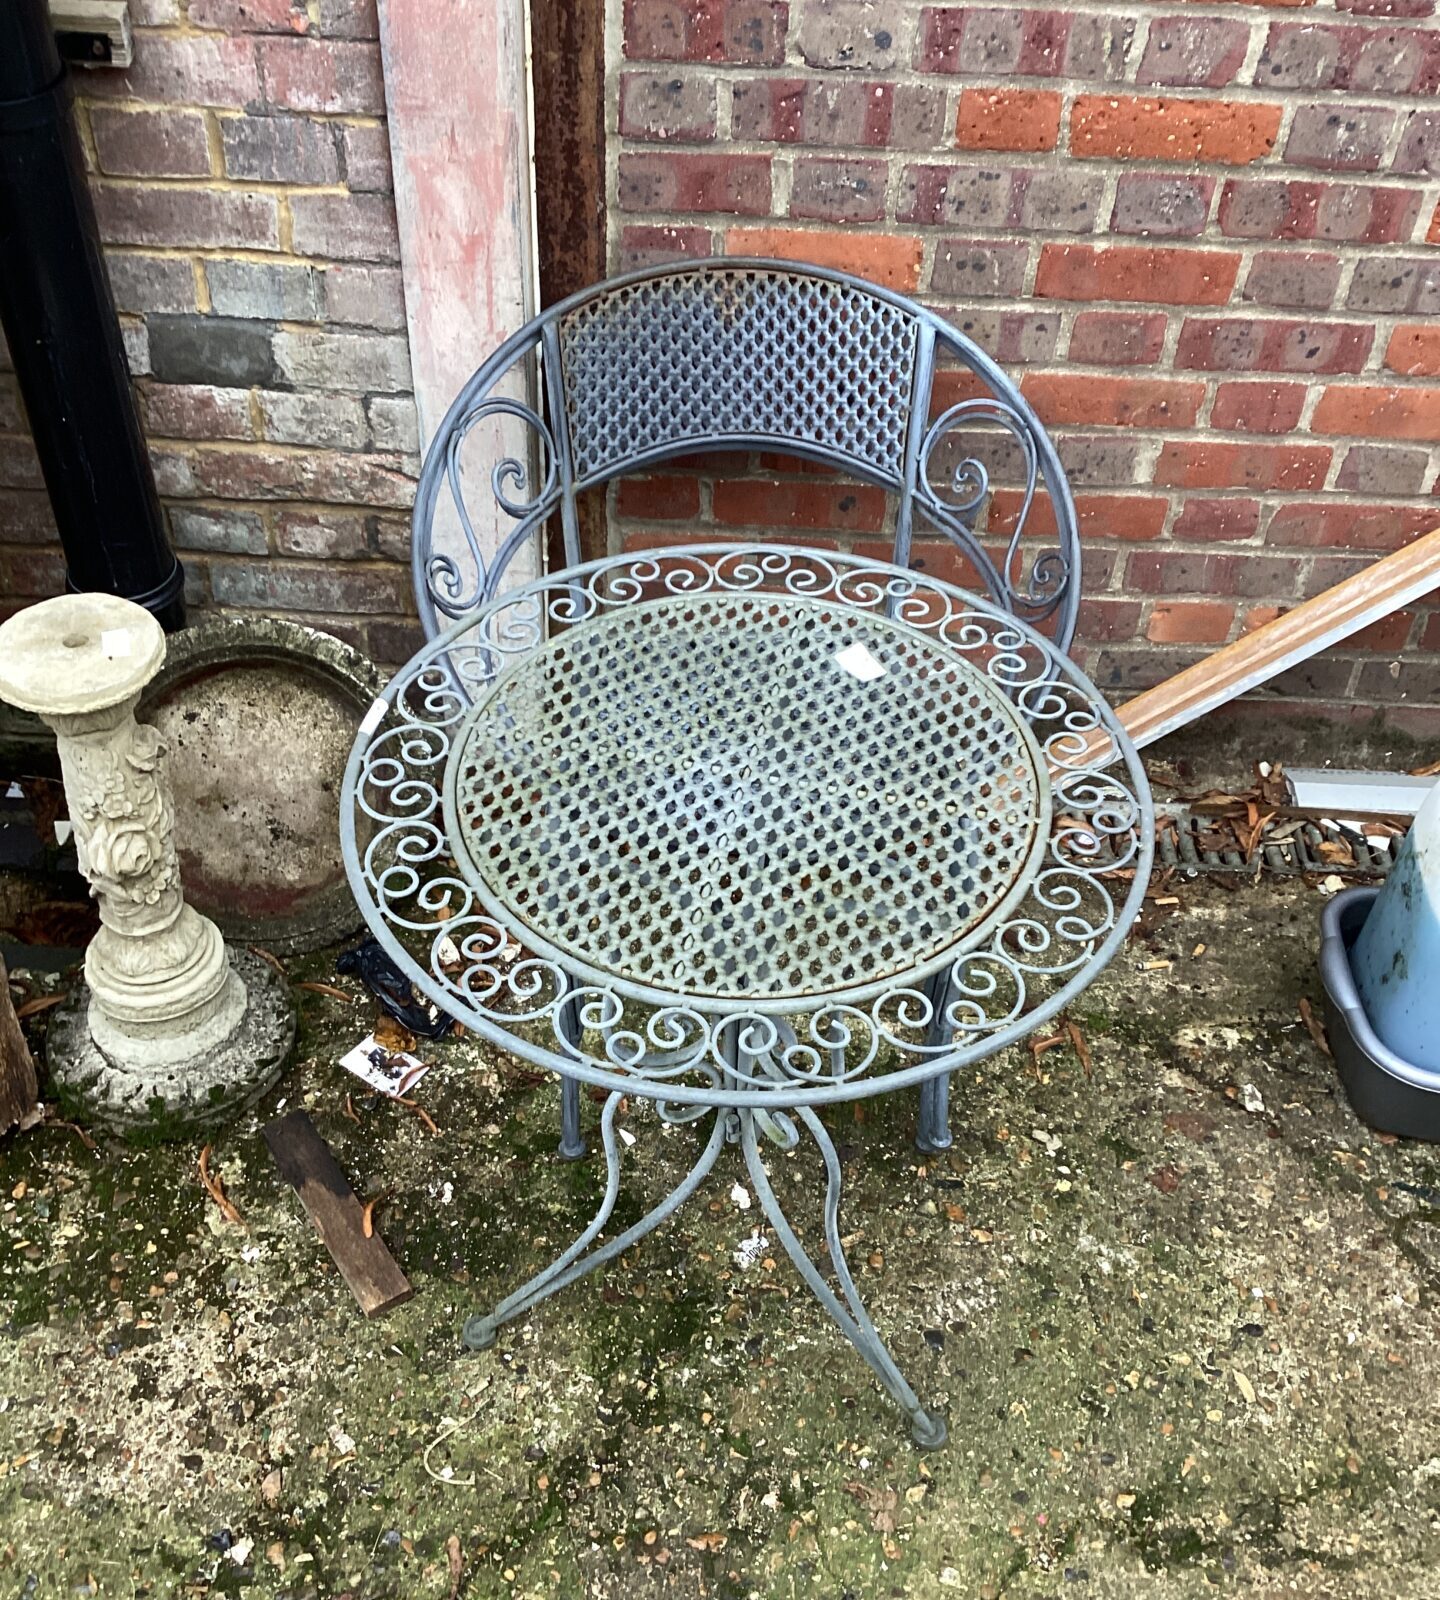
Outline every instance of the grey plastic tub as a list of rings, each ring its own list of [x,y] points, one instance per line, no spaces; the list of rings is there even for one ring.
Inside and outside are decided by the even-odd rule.
[[[1337,894],[1324,909],[1319,967],[1324,994],[1327,1031],[1341,1080],[1357,1116],[1377,1130],[1415,1139],[1440,1142],[1440,1075],[1407,1061],[1390,1051],[1375,1033],[1360,1002],[1350,963],[1350,950],[1380,890],[1375,887],[1356,887]]]

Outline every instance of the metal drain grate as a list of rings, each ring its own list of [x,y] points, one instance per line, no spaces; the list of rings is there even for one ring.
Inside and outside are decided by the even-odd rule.
[[[1271,823],[1261,836],[1258,853],[1262,868],[1282,875],[1321,873],[1358,878],[1383,877],[1390,871],[1401,837],[1392,838],[1383,849],[1371,845],[1358,833],[1308,821]],[[1202,872],[1255,872],[1256,858],[1246,859],[1237,848],[1223,851],[1202,848],[1198,840],[1217,826],[1216,818],[1194,815],[1182,806],[1169,806],[1157,805],[1156,861],[1159,866]],[[1325,858],[1320,846],[1329,843],[1347,846],[1354,863],[1338,864]],[[1276,833],[1287,833],[1286,837],[1275,839]]]

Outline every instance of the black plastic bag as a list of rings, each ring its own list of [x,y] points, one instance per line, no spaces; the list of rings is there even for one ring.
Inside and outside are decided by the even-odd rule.
[[[377,941],[372,938],[338,956],[335,969],[342,974],[357,976],[377,998],[385,1011],[413,1034],[435,1040],[445,1036],[452,1030],[452,1020],[429,1001],[417,995],[412,985]]]

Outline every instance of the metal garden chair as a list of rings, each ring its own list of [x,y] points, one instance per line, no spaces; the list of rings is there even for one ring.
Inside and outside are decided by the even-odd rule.
[[[567,569],[582,562],[577,496],[616,480],[695,453],[781,451],[886,490],[893,563],[920,566],[948,542],[969,566],[969,587],[1028,623],[1043,625],[1068,652],[1080,599],[1080,551],[1073,499],[1052,442],[1013,382],[982,350],[945,320],[905,297],[838,271],[766,260],[722,259],[648,269],[606,281],[548,309],[501,346],[470,379],[445,416],[425,458],[413,516],[412,564],[418,609],[428,638],[497,595],[516,555],[557,515]],[[921,1088],[917,1143],[926,1152],[949,1146],[948,1078],[938,1077]],[[582,1156],[579,1083],[566,1078],[562,1091],[562,1155]],[[484,556],[477,521],[501,531],[492,556]],[[991,498],[1002,489],[1012,510],[1001,528]],[[490,502],[477,520],[476,476]],[[938,1016],[947,997],[932,996]]]

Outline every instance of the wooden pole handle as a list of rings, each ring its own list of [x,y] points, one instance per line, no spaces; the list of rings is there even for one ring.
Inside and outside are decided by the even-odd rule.
[[[1440,531],[1438,527],[1244,636],[1125,703],[1115,714],[1135,745],[1143,747],[1252,689],[1440,586]],[[1087,760],[1100,756],[1111,742],[1101,729],[1091,736]]]

